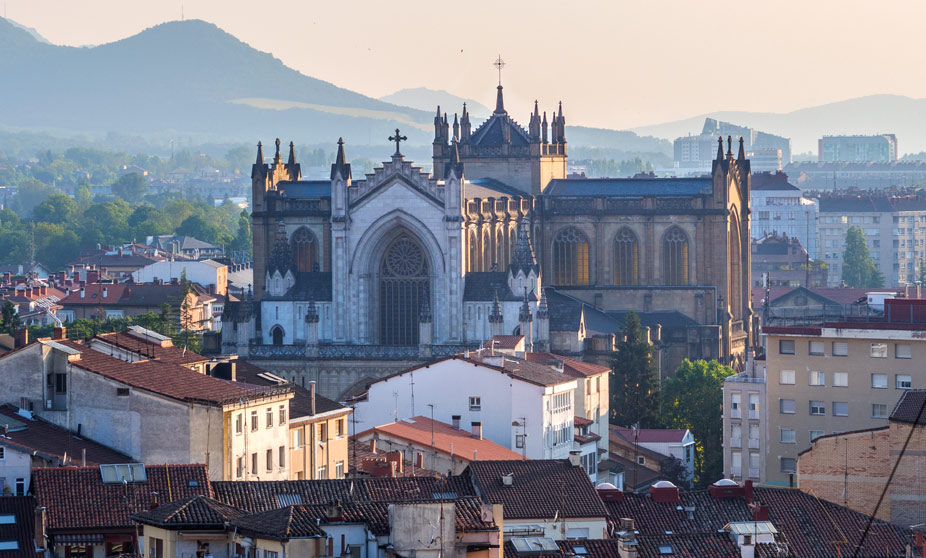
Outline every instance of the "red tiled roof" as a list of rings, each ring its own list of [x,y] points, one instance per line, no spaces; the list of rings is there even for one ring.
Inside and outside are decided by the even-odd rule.
[[[667,556],[685,558],[740,558],[741,553],[728,533],[707,533],[667,534],[659,536],[639,537],[636,546],[639,558],[663,558]],[[531,552],[529,556],[557,557],[570,556],[577,558],[620,558],[619,549],[621,542],[618,538],[601,539],[562,540],[556,541],[560,551],[544,553]],[[517,558],[519,555],[509,537],[505,542],[505,556]],[[659,551],[662,546],[671,546],[672,550],[671,555]]]
[[[125,332],[98,334],[96,338],[126,350],[145,355],[150,355],[153,359],[158,361],[179,364],[194,364],[208,362],[209,358],[173,345],[173,343],[168,341],[168,346],[163,346],[156,340],[146,340],[142,337],[136,337]]]
[[[563,363],[563,373],[572,377],[579,378],[599,375],[609,373],[611,368],[604,366],[586,362],[548,352],[535,352],[524,355],[528,361],[543,364],[547,364],[553,361],[559,361]]]
[[[454,458],[467,462],[475,460],[503,460],[522,459],[521,455],[489,440],[474,438],[469,431],[454,428],[450,425],[425,417],[417,416],[409,419],[377,426],[356,435],[357,439],[363,441],[368,440],[374,436],[398,438],[421,448],[431,448],[433,427],[433,447],[438,451],[447,455],[453,454]]]
[[[0,440],[0,446],[5,446],[30,454],[36,453],[50,461],[63,460],[66,453],[72,463],[80,463],[85,454],[87,466],[109,463],[128,463],[132,461],[129,456],[85,438],[79,438],[66,430],[37,417],[31,419],[24,417],[17,412],[17,407],[9,404],[0,406],[0,425],[9,424],[11,429]],[[16,422],[26,426],[21,429],[17,428]]]
[[[106,284],[93,283],[84,285],[85,295],[81,298],[79,288],[72,290],[70,294],[59,301],[58,303],[63,306],[85,305],[96,306],[110,306],[120,304],[120,299],[127,285],[125,284]],[[107,296],[103,298],[103,288],[107,289]]]
[[[638,429],[636,438],[639,443],[678,443],[682,442],[688,430],[684,429]],[[631,429],[619,426],[611,425],[609,427],[611,432],[618,433],[625,439],[629,441],[634,441],[634,435]]]
[[[371,461],[385,463],[387,462],[387,452],[381,451],[373,452],[370,447],[369,443],[361,442],[352,437],[349,441],[348,446],[348,452],[349,470],[362,474],[371,472],[363,469],[363,463]],[[391,477],[439,477],[437,473],[431,470],[418,467],[414,467],[412,462],[403,456],[401,469],[397,467],[390,473]]]
[[[208,479],[205,465],[146,465],[147,483],[103,484],[100,467],[80,467],[37,468],[32,470],[32,489],[38,505],[45,506],[47,527],[51,531],[65,531],[79,529],[127,528],[132,526],[130,515],[149,506],[152,502],[152,492],[157,491],[159,501],[171,501],[198,495],[211,496],[211,486]]]
[[[504,518],[509,519],[531,519],[559,517],[576,518],[588,518],[605,517],[607,513],[586,471],[581,467],[571,465],[568,460],[511,460],[507,461],[472,461],[467,470],[487,502],[504,505]],[[512,473],[513,481],[509,487],[503,484],[502,477]]]
[[[594,424],[594,421],[580,416],[574,416],[574,426],[588,426]]]
[[[165,503],[152,510],[145,510],[132,515],[132,519],[144,524],[173,527],[186,526],[223,526],[227,522],[242,515],[241,511],[206,496],[198,495]]]
[[[238,400],[283,395],[292,392],[290,385],[276,386],[256,386],[214,378],[191,370],[180,365],[150,360],[127,362],[104,354],[81,343],[65,340],[56,342],[81,352],[79,359],[69,361],[72,365],[134,387],[183,401],[216,405]]]
[[[493,346],[497,349],[505,349],[509,350],[516,349],[518,345],[525,338],[521,335],[500,335],[496,336],[493,336],[484,343],[483,347],[490,350]]]

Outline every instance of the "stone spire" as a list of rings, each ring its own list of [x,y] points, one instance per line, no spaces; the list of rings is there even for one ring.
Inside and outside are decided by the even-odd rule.
[[[469,114],[465,103],[464,101],[461,119],[461,139],[466,140],[470,137],[471,133],[471,124]]]
[[[257,155],[255,164],[252,167],[252,179],[265,176],[266,174],[266,167],[262,150],[262,143],[259,141],[257,145]]]
[[[454,116],[453,127],[453,132],[452,141],[459,141],[460,135],[460,127],[457,116],[456,112]]]
[[[526,276],[532,270],[537,271],[537,266],[536,259],[534,255],[528,233],[528,224],[526,219],[521,221],[518,233],[518,236],[514,252],[509,267],[510,272],[516,275],[518,271],[523,270]]]
[[[276,270],[280,271],[281,275],[285,275],[287,271],[294,269],[294,262],[290,245],[286,234],[284,222],[280,220],[268,263],[267,271],[272,275]]]
[[[333,180],[339,176],[345,180],[349,179],[351,176],[351,167],[349,163],[347,163],[344,151],[344,142],[342,138],[339,138],[338,143],[338,149],[335,162],[331,168],[331,180]]]
[[[279,138],[275,138],[275,153],[274,158],[273,160],[274,164],[279,164],[281,162],[281,158],[280,149],[281,142]]]
[[[289,154],[287,164],[287,166],[292,166],[296,164],[296,161],[294,149],[294,143],[292,140],[289,145]]]
[[[446,144],[449,140],[449,124],[446,112],[444,114],[442,120],[442,142]]]
[[[434,127],[435,133],[434,140],[433,144],[446,144],[446,139],[443,135],[443,122],[442,122],[440,106],[438,104],[436,114],[434,120]]]
[[[528,323],[532,322],[533,318],[531,313],[527,291],[527,287],[524,290],[524,296],[522,304],[519,310],[519,320],[522,324],[526,322]],[[525,333],[522,329],[522,335],[525,335]]]
[[[545,291],[541,289],[541,297],[536,311],[537,325],[537,337],[534,343],[534,351],[547,352],[550,350],[550,331],[549,311]]]
[[[488,321],[490,325],[490,333],[492,337],[503,335],[503,327],[504,319],[500,307],[497,290],[496,290],[494,303],[488,317]]]
[[[534,347],[532,335],[533,333],[532,322],[533,320],[528,299],[527,289],[525,286],[524,291],[524,298],[519,313],[520,332],[524,339],[525,352],[534,352]]]
[[[285,166],[290,176],[290,180],[301,180],[301,170],[300,166],[296,161],[294,146],[292,140],[289,145],[289,153],[288,160]]]
[[[500,84],[497,87],[497,94],[496,107],[494,113],[497,114],[503,114],[506,112],[504,107],[503,96],[503,88]]]
[[[539,143],[541,140],[540,128],[541,124],[539,113],[538,101],[535,100],[535,105],[533,113],[531,115],[529,125],[529,134],[531,143]]]
[[[732,148],[732,136],[728,135],[727,140],[727,154],[726,154],[728,158],[732,158],[733,157]]]
[[[737,159],[740,161],[744,161],[746,157],[745,158],[744,138],[741,136],[739,139],[739,148],[738,155]]]
[[[722,136],[718,138],[718,149],[716,157],[716,160],[721,161],[724,159],[723,146],[723,140]]]
[[[444,170],[444,179],[449,178],[450,174],[454,173],[457,178],[461,178],[464,171],[459,152],[459,146],[455,137],[451,143],[450,154],[450,158]]]
[[[541,127],[542,135],[541,139],[542,143],[547,144],[548,142],[548,124],[546,111],[544,111],[543,116]]]
[[[258,148],[257,153],[256,163],[255,164],[259,165],[263,165],[264,163],[264,158],[262,150],[262,142],[259,141],[257,145]]]
[[[306,311],[305,320],[306,323],[319,323],[319,314],[316,305],[314,301],[310,300],[307,307]]]

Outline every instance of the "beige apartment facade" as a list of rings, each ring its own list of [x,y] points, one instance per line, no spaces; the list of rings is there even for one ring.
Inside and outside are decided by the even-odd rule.
[[[762,481],[768,446],[768,434],[766,430],[768,406],[766,404],[766,362],[763,358],[749,361],[744,372],[726,378],[723,387],[724,394],[723,417],[724,441],[724,477],[739,481],[750,480],[757,482]]]
[[[348,447],[349,433],[349,420],[352,409],[329,399],[316,395],[314,381],[310,385],[307,405],[293,405],[289,424],[290,446],[290,459],[289,480],[317,480],[345,478],[349,471]]]
[[[811,446],[813,440],[825,435],[887,426],[890,414],[906,389],[926,387],[926,325],[877,322],[829,324],[818,327],[768,327],[763,330],[766,343],[767,372],[765,425],[760,427],[767,440],[764,470],[759,481],[768,484],[786,486],[796,482],[798,454]]]

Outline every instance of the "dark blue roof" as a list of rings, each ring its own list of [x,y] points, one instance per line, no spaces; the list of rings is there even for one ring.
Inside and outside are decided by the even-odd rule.
[[[283,182],[279,182],[276,187],[286,196],[292,198],[310,198],[331,197],[331,182],[327,180],[311,180],[313,181]]]
[[[626,178],[586,179],[554,179],[544,191],[544,195],[559,196],[624,196],[671,195],[686,196],[699,195],[703,190],[712,188],[712,178]]]
[[[467,199],[477,198],[502,197],[522,197],[526,195],[524,192],[492,178],[478,178],[480,179],[467,180],[464,186],[464,197]]]

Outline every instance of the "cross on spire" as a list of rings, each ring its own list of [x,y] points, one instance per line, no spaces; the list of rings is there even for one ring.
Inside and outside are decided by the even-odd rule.
[[[497,69],[498,73],[498,83],[501,87],[501,72],[506,64],[499,54],[498,58],[493,62],[493,66]]]
[[[400,135],[400,130],[397,128],[395,131],[395,135],[389,137],[388,140],[396,143],[396,151],[394,156],[401,156],[400,149],[400,142],[408,140],[406,136]]]

